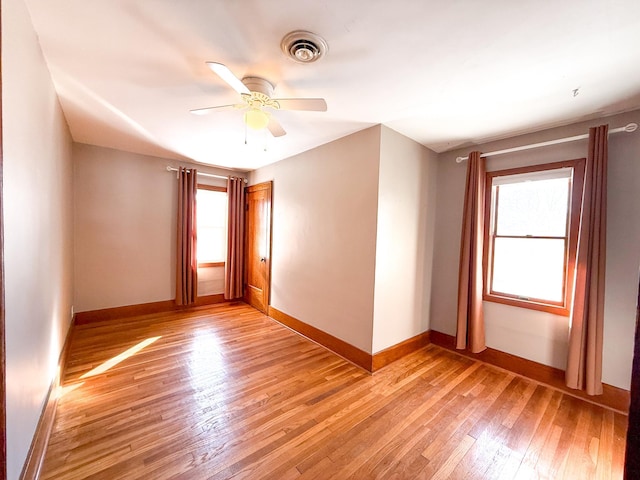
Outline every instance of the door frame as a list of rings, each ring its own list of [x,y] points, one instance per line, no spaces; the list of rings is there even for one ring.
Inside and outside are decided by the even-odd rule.
[[[269,213],[268,228],[269,241],[268,244],[268,253],[266,258],[265,281],[265,285],[263,290],[265,301],[264,303],[265,315],[269,314],[271,287],[272,244],[273,222],[273,181],[269,181],[263,182],[245,187],[245,199],[247,213],[249,208],[248,196],[252,191],[269,190],[269,204],[268,215]],[[248,227],[248,215],[245,215],[245,240],[244,285],[244,301],[249,304],[247,296],[248,288],[248,267],[249,263],[247,258],[249,250],[248,245],[249,228]]]
[[[2,36],[0,30],[0,465],[0,480],[6,480],[7,476],[7,449],[6,426],[6,362],[5,339],[5,297],[4,274],[4,232],[3,209],[3,147],[2,140],[3,136],[2,117],[2,70],[1,53],[3,49],[2,42]],[[0,26],[2,15],[0,6]]]

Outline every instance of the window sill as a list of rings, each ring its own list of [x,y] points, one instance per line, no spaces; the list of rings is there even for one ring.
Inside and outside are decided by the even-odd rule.
[[[484,294],[483,299],[485,301],[513,306],[526,309],[535,310],[562,316],[568,317],[570,313],[569,309],[562,306],[551,305],[529,301],[521,300],[514,298],[500,296],[493,294]]]
[[[198,268],[204,268],[219,267],[223,267],[225,266],[225,262],[205,262],[201,263],[198,263]]]

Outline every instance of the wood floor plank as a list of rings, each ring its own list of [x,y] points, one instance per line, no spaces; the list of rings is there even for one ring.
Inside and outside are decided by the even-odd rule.
[[[612,471],[614,435],[614,414],[610,411],[603,412],[601,430],[599,440],[598,456],[595,476],[596,480],[610,480]]]
[[[109,479],[197,480],[212,479],[374,479],[455,478],[474,480],[484,478],[593,478],[615,480],[622,478],[626,417],[559,392],[538,383],[430,344],[371,375],[242,303],[226,303],[205,308],[97,322],[77,326],[71,342],[63,390],[41,475],[42,480]],[[102,373],[86,376],[92,369],[113,363],[121,360]]]
[[[379,478],[392,468],[397,458],[402,458],[428,433],[435,438],[435,432],[465,416],[461,413],[478,405],[475,398],[463,394],[471,390],[486,378],[487,371],[480,368],[458,385],[462,394],[448,392],[440,401],[432,403],[421,415],[415,417],[404,423],[402,430],[397,432],[394,431],[379,449],[368,457],[368,461],[364,464],[353,474],[351,478]],[[453,418],[439,424],[438,419],[447,419],[447,414],[456,415],[456,412],[460,412]]]

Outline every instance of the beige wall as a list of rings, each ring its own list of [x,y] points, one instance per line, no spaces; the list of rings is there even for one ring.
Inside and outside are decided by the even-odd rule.
[[[72,286],[72,183],[71,139],[25,5],[21,0],[2,2],[2,59],[4,171],[4,186],[3,197],[5,242],[4,247],[6,330],[7,436],[8,479],[17,479],[24,463],[48,390],[57,373],[57,364],[71,318]]]
[[[640,252],[640,162],[640,133],[623,133],[610,136],[609,146],[607,254],[603,378],[605,383],[628,389],[630,384]],[[458,259],[466,164],[456,164],[455,157],[476,149],[485,152],[585,133],[589,127],[609,122],[611,128],[622,126],[631,121],[640,123],[640,110],[626,114],[549,130],[443,154],[439,157],[436,226],[431,313],[431,329],[455,335]],[[542,363],[565,369],[568,328],[568,318],[485,302],[485,316],[488,346]],[[586,140],[490,158],[487,162],[487,169],[496,170],[516,166],[586,157]]]
[[[3,46],[3,83],[5,271],[8,472],[11,479],[19,477],[68,328],[72,306],[81,311],[174,299],[175,177],[164,168],[177,162],[93,146],[73,145],[24,3],[2,1]],[[454,335],[460,226],[465,167],[455,163],[454,157],[471,149],[438,155],[437,169],[434,154],[384,127],[376,126],[251,173],[251,184],[274,179],[272,276],[271,305],[372,354],[430,328]],[[640,133],[611,136],[610,153],[604,356],[604,382],[629,389],[635,319],[635,305],[640,255]],[[486,311],[488,346],[563,369],[568,325],[565,318],[487,302]],[[585,142],[578,142],[489,159],[490,170],[584,156]],[[587,127],[609,121],[613,127],[640,120],[640,110],[605,120],[572,125],[480,146],[485,151],[583,133]],[[221,268],[201,272],[201,294],[221,293]],[[198,167],[213,174],[229,172]]]
[[[377,226],[373,339],[373,354],[428,330],[431,292],[431,278],[436,201],[436,186],[437,154],[408,138],[386,127],[381,130]]]
[[[75,309],[77,312],[175,299],[175,235],[177,208],[177,189],[176,174],[165,171],[167,165],[178,166],[175,161],[82,144],[74,144],[75,234]],[[221,293],[219,268],[207,273],[201,269],[202,283],[199,294]],[[225,185],[226,181],[199,177],[201,183]],[[228,171],[199,167],[199,171],[227,175]]]
[[[250,174],[250,185],[273,179],[273,232],[271,306],[343,340],[371,354],[372,337],[377,195],[380,133],[380,126],[373,127],[255,171]]]

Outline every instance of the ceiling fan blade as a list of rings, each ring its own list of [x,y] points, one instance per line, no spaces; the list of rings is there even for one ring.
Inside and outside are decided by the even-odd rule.
[[[209,107],[190,110],[190,113],[197,115],[204,115],[216,111],[236,109],[246,107],[242,104],[231,104],[229,105],[224,105]]]
[[[278,137],[283,136],[287,133],[286,132],[274,116],[270,116],[269,122],[267,128],[274,137]]]
[[[290,99],[273,99],[280,105],[280,109],[285,110],[316,111],[327,111],[327,106],[326,101],[322,98],[294,98]]]
[[[237,92],[241,94],[244,93],[249,94],[250,92],[248,88],[243,84],[241,80],[236,77],[225,65],[215,62],[206,62],[207,66],[223,80]]]

